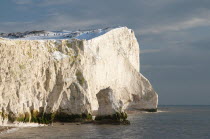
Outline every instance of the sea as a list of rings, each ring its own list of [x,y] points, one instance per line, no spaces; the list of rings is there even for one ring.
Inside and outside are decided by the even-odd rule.
[[[158,112],[155,113],[141,112],[136,111],[130,114],[129,115],[130,125],[101,125],[87,124],[59,123],[55,123],[51,126],[33,127],[21,127],[9,129],[5,131],[0,134],[0,139],[78,139],[113,139],[210,139],[210,106],[159,106]]]

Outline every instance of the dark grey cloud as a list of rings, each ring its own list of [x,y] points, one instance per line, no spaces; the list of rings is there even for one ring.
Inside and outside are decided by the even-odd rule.
[[[2,0],[0,6],[0,32],[8,32],[32,30],[63,30],[61,29],[73,30],[89,28],[95,28],[120,25],[127,26],[135,31],[137,39],[140,43],[141,51],[141,70],[144,75],[149,78],[160,97],[160,104],[210,104],[209,98],[210,98],[209,86],[210,80],[210,74],[208,74],[210,70],[210,43],[209,39],[210,33],[210,0],[133,0],[60,0]]]
[[[191,46],[192,46],[192,48],[198,51],[210,51],[210,40],[208,39],[203,39],[196,41],[192,41],[192,42],[188,44]]]
[[[207,18],[209,12],[209,8],[210,2],[205,0],[198,1],[194,0],[189,0],[183,1],[179,0],[173,1],[158,0],[154,1],[148,0],[132,0],[128,2],[127,0],[106,0],[89,0],[85,1],[79,0],[63,0],[59,1],[53,0],[13,0],[10,6],[15,7],[10,10],[10,19],[15,18],[21,21],[26,20],[34,22],[36,25],[38,21],[40,25],[44,24],[39,20],[46,20],[46,22],[50,19],[56,20],[56,22],[60,23],[63,21],[57,16],[62,15],[64,19],[68,19],[73,22],[75,21],[71,19],[86,21],[87,20],[100,20],[105,25],[114,25],[112,24],[126,25],[132,27],[136,32],[141,34],[146,33],[158,32],[174,30],[178,30],[197,26],[201,26],[206,24],[209,25],[209,17]],[[60,28],[66,27],[65,25],[61,25]],[[5,19],[1,19],[5,21]]]

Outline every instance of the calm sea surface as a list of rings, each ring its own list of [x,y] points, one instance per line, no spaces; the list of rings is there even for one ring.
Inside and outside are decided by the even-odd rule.
[[[33,128],[21,128],[13,132],[0,135],[0,139],[22,139],[26,138],[31,139],[60,139],[83,138],[116,138],[139,139],[143,138],[146,139],[193,139],[210,139],[210,106],[159,106],[159,113],[137,113],[129,115],[129,120],[131,121],[131,125],[126,126],[120,125],[98,125],[88,124],[84,125],[66,124],[63,125],[59,123],[57,123],[52,126],[41,127]]]

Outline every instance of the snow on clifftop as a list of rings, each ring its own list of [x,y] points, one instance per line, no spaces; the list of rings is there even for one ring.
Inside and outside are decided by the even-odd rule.
[[[37,31],[28,31],[21,33],[20,32],[14,33],[0,33],[0,37],[9,39],[26,40],[49,40],[54,39],[52,40],[59,39],[78,39],[82,40],[84,39],[89,40],[97,37],[104,34],[113,29],[116,29],[114,28],[106,28],[102,29],[89,30],[81,31],[65,31],[67,30],[59,31],[43,31],[45,30]],[[121,28],[119,27],[118,27],[116,28]]]

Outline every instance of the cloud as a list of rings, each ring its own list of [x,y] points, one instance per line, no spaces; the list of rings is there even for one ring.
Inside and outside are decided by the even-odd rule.
[[[210,13],[210,11],[207,6],[210,2],[199,2],[196,0],[185,0],[187,1],[177,0],[173,1],[157,0],[154,2],[151,0],[133,0],[129,2],[125,0],[122,0],[120,5],[118,1],[109,1],[105,2],[101,1],[93,0],[84,1],[84,2],[73,0],[13,0],[20,4],[30,4],[28,10],[33,9],[29,12],[34,13],[34,10],[38,8],[42,13],[37,12],[36,16],[37,15],[48,15],[50,10],[50,14],[56,13],[60,13],[60,15],[71,16],[75,19],[83,20],[85,22],[90,19],[95,20],[102,20],[110,25],[125,25],[130,27],[134,29],[136,33],[141,34],[156,34],[169,31],[178,31],[192,28],[196,27],[209,25],[210,17],[206,17],[204,13]],[[39,18],[35,20],[40,20]],[[122,11],[121,9],[125,9]]]
[[[149,34],[147,33],[156,34],[161,33],[169,31],[179,31],[192,28],[204,26],[210,26],[210,17],[206,18],[200,18],[194,17],[196,18],[192,18],[184,21],[180,21],[175,23],[172,23],[168,25],[163,25],[153,26],[149,28],[140,30],[137,32],[140,32],[140,34]]]
[[[20,22],[16,21],[18,22],[0,22],[0,30],[1,34],[3,31],[3,33],[16,32],[20,32],[25,31],[32,26],[33,26],[34,23],[32,22]]]
[[[15,4],[23,5],[27,5],[32,4],[38,6],[49,6],[56,5],[60,5],[64,4],[69,3],[74,0],[13,0],[13,2],[17,3]]]
[[[1,32],[20,32],[32,30],[62,30],[64,29],[69,30],[86,29],[92,26],[93,25],[103,25],[103,21],[95,19],[84,20],[80,19],[76,19],[73,17],[62,15],[56,14],[56,16],[51,16],[51,17],[46,19],[33,21],[23,22],[0,22],[0,28]],[[4,29],[7,28],[6,30]]]
[[[146,49],[144,50],[140,50],[140,52],[141,54],[154,53],[160,52],[160,49]]]
[[[154,69],[152,70],[157,69],[191,69],[195,68],[195,66],[189,65],[171,65],[173,64],[169,65],[143,65],[142,63],[141,68],[144,68],[144,70],[147,69],[147,70],[150,69]]]
[[[12,1],[19,5],[21,5],[32,4],[33,2],[33,0],[14,0]]]
[[[33,27],[39,29],[54,30],[59,30],[64,29],[71,30],[80,29],[84,29],[93,25],[103,24],[103,21],[96,19],[86,19],[85,21],[82,19],[78,19],[72,16],[60,15],[56,15],[58,16],[53,16],[47,19],[41,20],[42,21],[37,21],[35,22]]]
[[[192,47],[192,49],[194,49],[198,51],[206,51],[204,52],[209,51],[210,51],[210,42],[209,38],[203,38],[199,40],[193,40],[193,41],[188,43],[188,45]]]
[[[68,2],[68,4],[74,0],[44,0],[41,2],[37,4],[40,6],[47,6],[58,5],[67,4]]]

